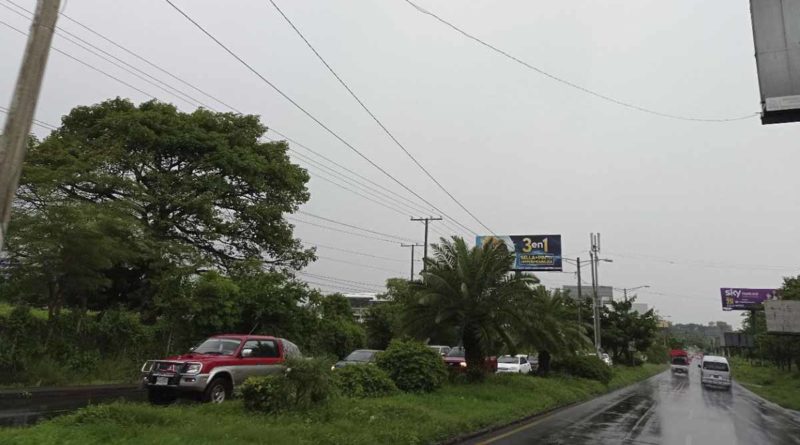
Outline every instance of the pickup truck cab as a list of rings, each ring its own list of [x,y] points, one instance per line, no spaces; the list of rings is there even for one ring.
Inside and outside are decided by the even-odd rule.
[[[210,337],[185,354],[170,357],[160,360],[148,360],[141,369],[142,377],[141,386],[147,390],[149,401],[154,404],[168,404],[183,396],[195,397],[207,402],[221,403],[230,397],[235,387],[251,376],[272,374],[282,372],[287,358],[301,356],[299,348],[288,340],[269,336],[227,334]]]

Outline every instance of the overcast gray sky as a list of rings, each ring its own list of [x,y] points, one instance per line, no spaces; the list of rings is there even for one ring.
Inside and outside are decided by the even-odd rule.
[[[727,123],[686,122],[659,117],[611,104],[548,79],[490,51],[413,9],[405,1],[277,0],[279,4],[311,42],[385,124],[444,185],[497,234],[561,233],[566,256],[588,258],[589,232],[602,232],[603,256],[615,261],[600,266],[601,284],[619,287],[652,286],[638,298],[678,322],[739,321],[740,314],[721,311],[719,287],[776,287],[800,265],[797,192],[800,188],[798,125],[761,126],[757,118]],[[466,30],[546,71],[618,99],[669,114],[705,118],[735,117],[759,111],[759,99],[748,1],[646,0],[494,1],[414,0]],[[419,203],[287,102],[160,0],[120,1],[68,0],[65,13],[244,112],[261,115],[265,123],[372,180]],[[449,215],[478,232],[486,233],[414,166],[346,92],[266,1],[175,0],[176,4],[342,137]],[[297,224],[297,235],[310,242],[390,259],[381,259],[320,247],[321,259],[306,270],[315,274],[380,285],[387,276],[407,276],[409,252],[398,245]],[[150,98],[54,52],[50,59],[36,118],[55,124],[73,107],[123,95],[137,102]],[[304,211],[417,241],[422,240],[422,225],[408,221],[411,211],[395,212],[324,181],[312,171],[311,198]],[[25,42],[24,37],[0,25],[0,103],[8,105]],[[185,111],[194,108],[56,36],[54,45]],[[58,25],[178,87],[177,83],[63,18]],[[575,283],[572,273],[540,273],[541,280],[549,287]],[[27,31],[28,21],[0,7],[0,20]],[[431,224],[444,235],[454,232],[441,223]],[[33,0],[13,0],[31,10]],[[204,98],[211,105],[223,111],[223,106]]]

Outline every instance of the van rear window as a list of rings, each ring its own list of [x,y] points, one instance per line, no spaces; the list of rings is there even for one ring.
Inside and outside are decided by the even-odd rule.
[[[703,364],[703,368],[708,370],[717,371],[722,371],[726,372],[729,370],[728,365],[724,363],[714,362],[704,362]]]

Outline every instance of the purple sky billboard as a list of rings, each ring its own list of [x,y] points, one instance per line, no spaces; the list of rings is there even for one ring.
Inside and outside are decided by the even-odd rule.
[[[779,300],[778,289],[760,289],[738,288],[721,288],[722,307],[724,311],[741,310],[750,310],[768,300]]]

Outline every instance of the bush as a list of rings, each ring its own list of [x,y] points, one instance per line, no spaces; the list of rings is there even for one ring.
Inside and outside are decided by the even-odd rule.
[[[276,375],[253,377],[248,378],[241,386],[242,395],[245,407],[250,410],[271,413],[286,411],[301,411],[325,404],[336,392],[330,369],[331,362],[323,359],[295,359],[287,361],[287,366],[284,372]]]
[[[386,372],[377,366],[369,365],[353,365],[338,369],[335,373],[337,385],[342,395],[349,397],[360,398],[380,397],[395,394],[398,390],[398,388]]]
[[[414,341],[395,340],[389,346],[385,352],[379,353],[376,362],[378,366],[386,372],[400,390],[408,392],[430,392],[440,387],[447,377],[447,373],[442,358],[435,352],[422,343]]]
[[[598,358],[594,356],[574,356],[567,357],[557,361],[553,364],[553,368],[558,371],[577,377],[581,377],[599,381],[607,385],[611,381],[613,374],[611,368]]]

